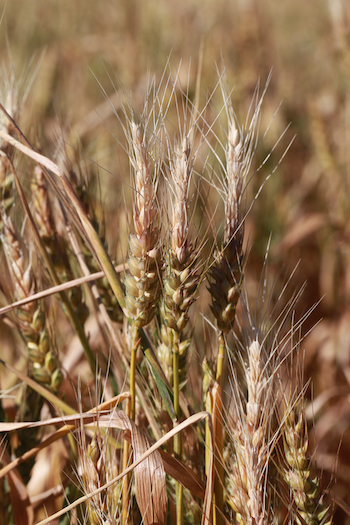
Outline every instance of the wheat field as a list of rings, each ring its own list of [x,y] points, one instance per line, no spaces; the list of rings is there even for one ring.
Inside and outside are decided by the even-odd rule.
[[[349,151],[350,11],[346,0],[284,1],[168,0],[24,2],[8,0],[0,15],[0,242],[1,246],[0,309],[1,319],[0,396],[0,524],[205,524],[350,524],[349,395],[350,368]]]

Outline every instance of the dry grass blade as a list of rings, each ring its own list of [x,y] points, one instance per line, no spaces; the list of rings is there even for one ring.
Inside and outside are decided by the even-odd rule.
[[[42,421],[20,422],[10,422],[0,423],[0,432],[6,432],[26,428],[32,428],[56,425],[64,425],[59,431],[67,433],[72,428],[76,428],[83,422],[84,425],[96,424],[99,420],[99,426],[108,426],[123,429],[127,428],[127,426],[123,421],[122,412],[118,412],[118,415],[114,416],[110,419],[107,417],[111,417],[111,412],[102,406],[106,404],[110,405],[110,401],[85,413],[77,413],[66,416],[51,418]],[[122,401],[128,398],[128,394],[123,394],[115,397],[112,407]]]
[[[165,473],[180,483],[194,495],[204,501],[205,493],[205,484],[199,476],[190,468],[184,463],[178,460],[160,448],[159,451],[163,461]],[[131,445],[131,433],[128,431],[123,434],[123,438],[127,440]]]
[[[31,296],[15,302],[1,308],[0,309],[0,316],[1,316],[20,306],[22,306],[34,301],[47,297],[60,292],[80,285],[89,282],[94,281],[98,279],[103,278],[105,275],[104,271],[100,271],[70,281],[50,288],[37,293]],[[127,264],[122,264],[115,267],[115,271],[119,273],[127,269]]]
[[[51,171],[61,179],[63,186],[79,217],[83,226],[84,230],[94,249],[102,268],[121,307],[125,309],[125,302],[124,293],[118,276],[98,236],[84,210],[71,185],[64,172],[52,161],[46,157],[37,153],[30,148],[24,145],[0,129],[0,136],[6,140],[17,149],[43,166],[47,169]]]
[[[164,468],[167,474],[172,477],[178,481],[194,495],[203,500],[205,496],[205,485],[201,478],[192,470],[188,466],[182,462],[178,460],[169,454],[161,450],[160,452],[164,463]]]
[[[77,425],[68,425],[64,426],[43,441],[38,446],[33,448],[4,467],[0,471],[0,479],[9,472],[23,462],[37,454],[41,450],[67,434],[70,431],[75,429]],[[111,409],[118,404],[129,397],[129,393],[125,392],[99,405],[84,415],[80,414],[76,416],[75,411],[66,404],[66,413],[71,414],[70,421],[75,421],[79,425],[81,422],[82,418],[91,418],[91,413],[99,413],[104,410]],[[48,424],[62,424],[62,418],[53,418],[50,423],[46,421],[24,423],[1,423],[0,431],[6,432],[20,428],[24,428],[36,426],[47,426]],[[91,421],[96,421],[96,416],[93,416]]]
[[[136,467],[157,450],[177,433],[191,425],[193,425],[202,420],[211,417],[207,412],[200,412],[193,415],[176,427],[172,429],[153,445],[120,474],[94,492],[87,494],[53,515],[39,522],[37,525],[44,525],[59,517],[83,503],[93,496],[103,491],[131,472]],[[212,452],[210,462],[210,467],[208,471],[202,518],[201,525],[209,525],[210,521],[210,514],[213,485],[213,454]],[[212,427],[210,421],[209,425],[210,429],[210,434],[212,437]],[[122,418],[117,419],[124,424]],[[127,417],[124,414],[123,418]]]
[[[14,523],[19,525],[31,525],[34,521],[34,514],[28,495],[26,488],[21,479],[20,476],[14,472],[9,473],[7,477],[7,481],[9,485],[10,493],[10,497],[13,510],[13,515]]]
[[[136,498],[141,514],[144,525],[161,525],[166,523],[166,519],[168,502],[166,493],[165,474],[163,463],[160,453],[157,451],[148,457],[134,469]],[[150,445],[150,441],[140,430],[131,419],[122,413],[118,414],[124,419],[124,426],[130,430],[134,457],[135,462],[146,452]]]

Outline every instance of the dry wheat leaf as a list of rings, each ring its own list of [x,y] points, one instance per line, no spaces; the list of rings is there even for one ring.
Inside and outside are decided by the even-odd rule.
[[[162,459],[158,449],[134,468],[136,498],[141,514],[144,525],[161,525],[166,523],[167,509],[168,504],[166,490],[166,483],[165,472]],[[123,412],[118,412],[118,416],[123,420],[125,428],[130,430],[134,457],[135,462],[150,448],[150,441],[131,419],[126,416]]]
[[[111,418],[111,409],[112,409],[121,402],[129,397],[129,392],[124,392],[101,404],[85,413],[71,413],[75,410],[67,405],[70,412],[70,415],[62,416],[41,421],[21,422],[6,422],[0,423],[0,432],[7,432],[19,429],[41,427],[55,425],[67,425],[67,427],[72,427],[80,426],[83,422],[84,426],[99,421],[100,426],[110,426],[114,428],[118,428],[124,430],[124,425],[122,420],[116,416]],[[67,428],[67,432],[71,429]]]
[[[36,524],[39,525],[44,525],[59,517],[83,503],[93,496],[102,492],[125,476],[156,451],[166,442],[174,437],[173,436],[185,428],[207,418],[209,428],[210,442],[209,446],[211,451],[209,459],[207,478],[201,524],[206,525],[210,523],[211,508],[213,489],[214,456],[213,451],[213,432],[210,414],[206,412],[200,412],[191,416],[170,431],[149,448],[131,465],[120,474],[107,483],[100,487],[96,490],[78,499],[73,503]],[[122,417],[118,419],[122,422]],[[128,417],[124,415],[124,419]]]
[[[95,425],[97,421],[96,411],[99,415],[106,409],[110,409],[112,408],[125,399],[129,397],[129,392],[125,392],[120,394],[109,400],[102,403],[85,414],[75,414],[71,416],[66,416],[66,419],[71,419],[76,424],[65,425],[65,422],[62,418],[53,418],[49,420],[39,422],[17,423],[0,423],[0,431],[6,432],[22,428],[45,426],[53,424],[63,424],[64,426],[49,436],[42,442],[39,445],[24,453],[21,457],[17,458],[0,470],[0,478],[1,478],[20,464],[37,454],[42,449],[64,436],[70,431],[75,429],[78,421],[80,427],[83,420],[88,424],[91,417]],[[101,425],[105,426],[109,426],[110,416],[109,414]],[[120,422],[118,427],[116,428],[120,428]]]
[[[190,468],[187,465],[173,457],[169,454],[163,450],[159,449],[160,454],[162,458],[164,464],[164,468],[167,474],[172,477],[190,491],[194,496],[198,497],[202,500],[204,500],[205,494],[205,484],[199,476]]]
[[[8,473],[6,477],[9,487],[9,492],[12,508],[14,523],[14,525],[32,525],[34,521],[34,513],[25,485],[16,470],[13,470]],[[0,452],[1,462],[6,465],[10,463],[10,456],[1,444]]]
[[[205,493],[205,484],[201,478],[188,466],[165,451],[159,448],[159,452],[162,458],[165,472],[171,477],[182,484],[186,488],[195,496],[203,500]],[[131,445],[131,434],[129,430],[123,433],[123,438],[127,440]]]
[[[74,279],[56,286],[53,286],[45,290],[41,291],[5,306],[0,309],[0,316],[2,316],[16,308],[38,300],[55,294],[81,285],[101,278],[105,275],[103,271],[99,271],[85,276]],[[120,273],[128,269],[128,265],[126,264],[121,264],[115,267],[116,272]]]
[[[124,429],[119,419],[115,419],[110,423],[110,411],[100,411],[102,412],[97,414],[85,413],[77,414],[47,419],[42,421],[22,422],[10,422],[0,423],[0,432],[7,432],[27,428],[33,428],[50,426],[55,425],[61,425],[71,427],[68,431],[72,428],[76,428],[85,425],[97,424],[99,421],[99,426],[104,426],[102,427],[110,426],[114,428]]]
[[[7,476],[7,480],[9,485],[10,491],[10,497],[12,508],[14,520],[14,525],[32,525],[34,521],[34,513],[27,493],[26,488],[19,476],[15,474],[15,471],[11,471]]]

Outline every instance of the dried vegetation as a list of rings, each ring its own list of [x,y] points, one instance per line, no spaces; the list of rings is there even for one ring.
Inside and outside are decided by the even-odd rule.
[[[295,7],[280,7],[277,25],[273,0],[263,5],[204,1],[199,18],[197,2],[178,2],[177,10],[135,0],[129,3],[118,2],[118,17],[107,1],[89,11],[83,5],[60,12],[54,29],[34,42],[22,13],[16,18],[7,8],[9,51],[1,55],[0,122],[1,358],[1,419],[0,524],[86,523],[91,525],[229,523],[253,525],[350,523],[349,515],[349,338],[349,148],[345,145],[349,127],[350,14],[343,0],[329,0],[316,16],[327,30],[299,25],[299,40],[285,48]],[[32,52],[45,42],[49,47],[19,71],[15,66],[24,52],[15,37],[19,30]],[[51,110],[59,104],[61,116],[75,112],[70,124],[59,125]],[[124,48],[102,68],[96,58],[104,48],[110,54]],[[148,53],[154,76],[146,78],[142,53]],[[51,6],[37,1],[48,29]],[[79,28],[76,36],[67,38],[66,17]],[[87,61],[93,61],[94,82],[84,79]],[[186,44],[196,58],[191,66],[186,62]],[[84,32],[78,22],[83,21],[95,33]],[[93,103],[90,113],[83,92]],[[307,44],[313,57],[302,55]],[[257,84],[257,77],[266,78],[266,85]],[[134,92],[128,96],[121,84]],[[232,38],[221,41],[224,32]]]

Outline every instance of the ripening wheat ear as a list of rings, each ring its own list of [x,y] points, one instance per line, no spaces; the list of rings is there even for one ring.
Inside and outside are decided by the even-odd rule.
[[[209,394],[207,408],[214,416],[215,441],[217,459],[215,489],[215,505],[218,509],[218,515],[223,511],[223,470],[222,463],[224,431],[221,415],[223,402],[222,393],[227,334],[233,327],[236,309],[243,277],[243,216],[241,208],[244,184],[249,166],[249,152],[246,148],[247,144],[237,129],[233,116],[229,120],[228,142],[226,153],[226,167],[223,178],[225,213],[225,223],[223,244],[215,255],[215,259],[208,272],[209,290],[212,300],[211,309],[216,319],[218,330],[218,346],[216,368],[216,384],[213,391],[215,394],[212,402]],[[217,512],[214,507],[213,512]]]
[[[116,452],[115,448],[109,445],[107,432],[103,437],[99,428],[96,427],[92,441],[87,445],[86,441],[85,430],[82,430],[82,442],[79,447],[80,462],[82,470],[82,482],[85,493],[92,493],[119,474],[119,469],[116,457]],[[116,524],[121,522],[122,486],[121,480],[110,486],[104,491],[92,496],[87,502],[87,511],[90,525]]]
[[[54,392],[58,392],[63,380],[63,376],[57,354],[53,347],[46,324],[45,313],[41,304],[36,302],[31,302],[21,307],[16,310],[16,318],[19,331],[25,341],[27,350],[29,375],[39,383]],[[35,280],[33,270],[30,262],[26,264],[25,257],[20,245],[16,230],[12,221],[2,208],[1,213],[3,225],[3,231],[0,236],[13,284],[15,299],[19,300],[33,295],[35,291]],[[41,409],[43,405],[43,398],[30,388],[23,388],[21,394],[22,399],[19,405],[19,412],[18,417],[22,420],[26,421],[39,418]],[[18,441],[15,451],[16,456],[20,457],[23,453],[38,444],[38,433],[34,429],[29,432],[18,431]],[[24,479],[28,482],[34,459],[20,466],[20,470]]]
[[[133,218],[135,233],[130,235],[129,244],[129,257],[128,262],[130,273],[125,280],[126,298],[127,308],[134,328],[136,332],[149,323],[155,314],[155,309],[160,293],[159,273],[161,252],[159,237],[158,214],[152,168],[148,154],[147,145],[142,135],[141,128],[132,121],[131,126],[131,139],[133,150],[132,162],[135,173],[135,194]]]
[[[255,337],[242,348],[243,354],[241,358],[244,374],[244,379],[247,390],[247,397],[242,397],[237,385],[235,387],[233,382],[237,382],[237,376],[233,375],[232,382],[233,398],[231,415],[228,421],[229,438],[233,451],[234,462],[227,477],[228,501],[236,512],[239,523],[269,525],[272,514],[269,507],[267,493],[269,461],[271,456],[271,438],[273,414],[272,408],[273,402],[273,374],[269,375],[267,349],[264,341],[257,332]]]
[[[45,248],[50,256],[53,265],[58,277],[61,282],[66,282],[73,279],[73,271],[67,254],[68,250],[67,244],[63,237],[58,234],[47,189],[47,184],[42,166],[37,164],[34,168],[31,181],[31,186],[33,206],[33,216],[36,221],[38,232]],[[89,314],[89,310],[83,298],[81,287],[75,287],[67,293],[70,303],[76,314],[81,326],[83,326]]]
[[[241,525],[267,525],[278,522],[273,502],[276,498],[276,489],[271,486],[271,477],[277,478],[275,452],[277,442],[281,435],[281,428],[276,417],[277,409],[283,397],[283,390],[281,383],[287,344],[281,333],[285,320],[291,316],[290,307],[274,320],[271,312],[264,312],[270,300],[265,304],[265,283],[262,300],[256,298],[257,311],[251,314],[243,289],[241,296],[243,317],[240,322],[234,345],[228,352],[229,361],[228,382],[228,408],[226,412],[225,471],[225,499],[235,512],[237,522]]]
[[[56,392],[57,392],[62,382],[63,377],[56,354],[51,348],[49,335],[46,327],[45,314],[40,304],[33,302],[19,308],[17,313],[19,328],[26,341],[29,359],[32,364],[31,374],[35,380]],[[31,263],[29,263],[25,269],[24,254],[20,247],[17,235],[12,220],[3,213],[2,218],[4,226],[4,230],[1,236],[5,255],[10,269],[14,284],[15,292],[15,298],[19,300],[33,295],[35,288],[35,283]]]
[[[135,233],[130,235],[129,242],[129,256],[128,260],[129,274],[125,277],[126,305],[131,323],[131,330],[132,336],[130,385],[131,393],[131,407],[130,416],[133,420],[135,413],[135,380],[136,352],[139,345],[140,330],[150,322],[155,314],[160,294],[160,280],[159,275],[161,263],[161,255],[157,205],[155,191],[154,175],[148,154],[147,145],[142,135],[141,127],[131,122],[131,143],[133,150],[131,160],[135,174],[135,194],[133,218]]]
[[[186,136],[171,154],[169,168],[170,174],[167,180],[171,196],[171,204],[172,208],[169,229],[169,236],[165,259],[165,270],[163,276],[164,290],[161,308],[161,315],[164,326],[162,330],[162,344],[158,350],[158,354],[164,369],[168,371],[168,380],[174,384],[174,392],[179,392],[179,384],[185,380],[187,355],[190,342],[184,338],[184,331],[187,325],[189,309],[195,300],[195,295],[199,285],[200,277],[198,255],[198,250],[189,237],[189,200],[188,195],[192,169],[191,150],[188,138]]]
[[[313,470],[311,459],[308,454],[308,432],[303,400],[301,398],[290,410],[286,406],[283,433],[283,438],[285,457],[286,462],[284,468],[284,473],[285,479],[290,489],[293,504],[291,511],[297,524],[300,525],[305,522],[308,525],[330,525],[334,522],[330,506],[323,502],[325,497],[321,492],[319,485],[320,481],[317,474],[313,476],[311,472]]]
[[[198,251],[189,237],[189,187],[192,170],[191,149],[188,137],[186,135],[174,150],[170,150],[169,167],[169,174],[166,180],[168,185],[172,208],[169,228],[168,243],[165,259],[165,270],[163,276],[164,289],[161,306],[161,320],[164,324],[161,328],[161,344],[158,348],[158,355],[163,368],[168,372],[168,380],[173,383],[175,420],[174,425],[179,421],[181,414],[179,399],[180,391],[180,383],[185,380],[187,357],[190,341],[185,338],[185,329],[188,322],[188,315],[190,307],[195,300],[195,296],[200,280],[200,274],[198,266]],[[177,513],[177,524],[183,523],[182,485],[176,483]],[[174,439],[174,451],[177,458],[181,460],[182,454],[181,434],[177,434]]]
[[[130,143],[131,150],[130,159],[134,173],[135,189],[133,218],[135,233],[129,236],[129,253],[128,262],[129,272],[125,278],[124,284],[125,288],[125,299],[128,316],[130,320],[131,340],[130,375],[130,404],[128,408],[128,414],[131,419],[135,418],[136,382],[136,356],[140,341],[141,331],[154,317],[160,294],[160,278],[161,254],[158,221],[158,212],[156,200],[154,175],[148,152],[147,143],[142,135],[141,127],[131,121],[130,126],[131,130]],[[127,520],[128,479],[125,479],[123,491],[123,524]],[[126,468],[129,457],[129,445],[124,442],[123,467]]]

